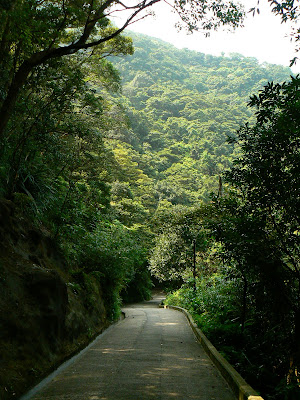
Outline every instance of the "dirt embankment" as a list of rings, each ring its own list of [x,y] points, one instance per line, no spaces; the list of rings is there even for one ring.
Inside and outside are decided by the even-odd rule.
[[[50,237],[48,233],[35,228],[26,220],[16,216],[15,207],[10,201],[0,201],[0,208],[0,390],[0,396],[2,400],[15,399],[65,359],[88,343],[95,335],[103,330],[108,324],[105,307],[102,298],[101,289],[96,281],[89,277],[86,290],[84,283],[80,285],[73,281],[68,272],[67,265],[54,241]]]

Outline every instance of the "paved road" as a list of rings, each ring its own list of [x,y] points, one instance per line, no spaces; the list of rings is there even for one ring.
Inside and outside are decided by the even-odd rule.
[[[221,376],[196,340],[183,314],[177,311],[158,308],[159,296],[155,296],[152,301],[134,305],[125,308],[126,318],[110,328],[103,334],[84,352],[80,355],[36,393],[22,398],[36,400],[174,400],[187,400],[191,399],[208,400],[235,400],[234,396]]]

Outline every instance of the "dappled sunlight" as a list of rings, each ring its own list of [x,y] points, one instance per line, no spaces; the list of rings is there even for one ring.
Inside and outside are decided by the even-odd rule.
[[[156,386],[152,385],[148,385],[144,386],[145,389],[150,390],[155,390],[156,388]]]
[[[103,354],[107,354],[122,353],[134,352],[137,350],[132,348],[126,349],[118,349],[108,348],[106,349],[102,349],[98,350],[101,351]]]
[[[153,370],[160,372],[166,372],[170,370],[170,368],[162,367],[158,367],[160,368],[153,368]]]
[[[233,400],[232,395],[224,385],[223,381],[213,373],[210,360],[206,358],[199,345],[195,343],[195,339],[183,316],[177,313],[172,315],[166,310],[162,319],[155,309],[147,311],[146,318],[144,313],[134,313],[134,318],[127,318],[118,325],[118,329],[111,330],[109,335],[105,335],[84,353],[84,357],[78,358],[78,365],[75,361],[70,368],[54,379],[50,390],[52,398],[56,400],[64,400],[60,393],[68,393],[70,399],[97,400],[142,400],[202,399],[203,390],[207,399]],[[216,391],[221,395],[215,397]],[[57,394],[57,397],[53,397],[53,393]],[[35,400],[42,400],[38,396]],[[204,386],[200,382],[205,382]]]

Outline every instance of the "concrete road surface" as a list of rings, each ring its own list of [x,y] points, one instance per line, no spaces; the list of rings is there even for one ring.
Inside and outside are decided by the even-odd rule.
[[[124,308],[126,318],[111,327],[96,339],[91,346],[49,378],[48,381],[21,398],[21,400],[124,400],[169,400],[174,399],[187,400],[191,399],[212,400],[234,400],[235,397],[196,339],[184,315],[178,311],[158,308],[160,296],[156,295],[152,301],[137,304]]]

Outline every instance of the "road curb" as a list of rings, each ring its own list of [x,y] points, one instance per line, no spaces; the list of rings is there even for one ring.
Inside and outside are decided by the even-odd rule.
[[[194,321],[190,313],[186,310],[180,307],[167,305],[160,305],[161,308],[168,308],[176,310],[182,312],[186,316],[191,327],[196,337],[203,347],[206,352],[227,382],[233,391],[235,395],[238,400],[263,400],[263,398],[257,394],[253,388],[249,385],[246,382],[241,376],[229,363],[217,350],[197,326]]]

